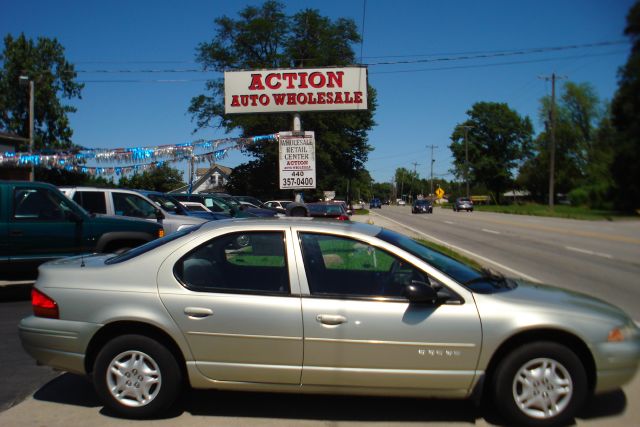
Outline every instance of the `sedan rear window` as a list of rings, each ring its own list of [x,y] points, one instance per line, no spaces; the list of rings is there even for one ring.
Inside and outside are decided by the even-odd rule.
[[[105,264],[115,264],[135,258],[143,254],[193,232],[199,229],[203,224],[198,224],[170,234],[166,236],[149,242],[140,246],[131,249],[123,253],[110,258],[105,261]]]

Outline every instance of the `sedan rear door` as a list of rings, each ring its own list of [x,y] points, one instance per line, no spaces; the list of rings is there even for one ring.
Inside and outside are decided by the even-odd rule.
[[[197,370],[209,380],[261,383],[300,384],[303,350],[301,309],[296,270],[289,237],[290,232],[281,228],[273,228],[263,230],[230,232],[211,238],[202,237],[170,256],[161,268],[158,276],[161,299],[183,334],[191,350]]]

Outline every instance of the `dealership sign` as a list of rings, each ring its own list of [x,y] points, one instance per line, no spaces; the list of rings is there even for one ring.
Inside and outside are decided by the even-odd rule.
[[[279,132],[278,136],[279,144],[279,159],[280,173],[279,175],[280,189],[312,189],[316,188],[315,134],[312,130],[303,132]]]
[[[237,71],[225,72],[225,114],[244,113],[302,112],[317,111],[367,110],[367,69],[363,67],[341,67],[339,68],[293,69],[284,69],[253,71]]]

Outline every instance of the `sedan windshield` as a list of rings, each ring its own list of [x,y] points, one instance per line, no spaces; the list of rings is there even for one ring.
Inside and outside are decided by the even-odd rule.
[[[483,277],[483,274],[473,268],[435,250],[427,247],[408,237],[392,231],[383,229],[376,237],[401,248],[426,262],[438,270],[462,284],[469,283],[480,283],[479,278]]]

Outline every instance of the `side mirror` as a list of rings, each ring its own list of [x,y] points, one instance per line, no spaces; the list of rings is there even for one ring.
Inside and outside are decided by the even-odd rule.
[[[155,214],[156,214],[156,218],[158,221],[159,222],[165,219],[165,215],[163,213],[160,209],[156,209]]]
[[[420,281],[412,280],[410,284],[404,287],[403,295],[411,302],[418,303],[423,303],[438,304],[448,300],[448,295],[444,292],[439,292],[427,283]]]

